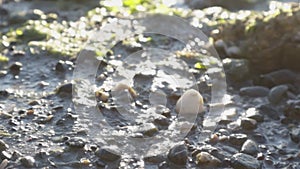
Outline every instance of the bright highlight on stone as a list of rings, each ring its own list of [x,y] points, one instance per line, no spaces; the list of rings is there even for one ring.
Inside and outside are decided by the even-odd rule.
[[[177,113],[186,114],[195,114],[202,113],[204,110],[203,104],[204,104],[202,95],[197,91],[193,89],[189,89],[191,90],[187,90],[179,99],[176,104],[176,111]]]

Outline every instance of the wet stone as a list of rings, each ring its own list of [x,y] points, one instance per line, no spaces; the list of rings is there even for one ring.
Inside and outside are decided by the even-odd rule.
[[[59,72],[63,72],[66,71],[66,66],[64,61],[60,60],[59,60],[57,64],[55,66],[55,70]]]
[[[246,130],[252,130],[256,128],[257,127],[257,123],[256,120],[248,118],[242,118],[241,121],[241,127]]]
[[[66,146],[67,145],[72,148],[83,148],[85,146],[86,142],[84,139],[78,137],[74,137],[70,139],[66,142]]]
[[[5,70],[0,70],[0,78],[6,76],[8,72]]]
[[[289,100],[287,103],[287,105],[284,111],[284,114],[287,118],[295,120],[299,120],[300,118],[300,100]]]
[[[67,84],[63,84],[59,86],[56,90],[56,93],[60,95],[66,95],[64,94],[72,95],[72,91],[73,85],[72,83],[65,83]]]
[[[3,151],[7,150],[9,147],[3,140],[0,140],[0,152]]]
[[[246,154],[240,153],[236,153],[238,154],[233,155],[231,159],[230,159],[232,167],[235,169],[259,169],[260,167],[260,162],[259,164],[258,160],[251,156]]]
[[[135,126],[137,127],[134,129],[136,133],[141,133],[145,136],[149,136],[150,137],[157,133],[158,131],[157,127],[152,123],[146,123],[139,126]]]
[[[300,128],[299,127],[297,128],[293,128],[290,133],[291,140],[296,143],[299,143],[300,141]]]
[[[266,97],[269,93],[269,89],[265,87],[261,86],[251,86],[249,87],[244,87],[240,89],[240,95],[244,96],[255,97]]]
[[[149,155],[144,157],[144,161],[147,162],[157,164],[162,162],[165,161],[166,158],[165,157],[163,154],[158,154],[156,155]]]
[[[105,146],[107,147],[103,147],[97,150],[96,149],[95,155],[101,159],[102,160],[108,162],[112,162],[117,160],[121,158],[120,152],[119,152],[117,148],[112,146]]]
[[[9,68],[12,72],[16,73],[20,72],[20,71],[23,66],[23,64],[19,62],[17,62],[13,63],[12,66],[11,64]]]
[[[227,58],[222,61],[223,63],[224,69],[226,74],[229,79],[231,79],[235,81],[240,81],[245,79],[249,74],[249,64],[247,60],[245,59],[233,59]]]
[[[20,160],[21,164],[26,167],[31,168],[35,166],[35,159],[33,157],[29,156],[25,156],[24,158],[23,156]]]
[[[188,152],[186,146],[184,144],[181,144],[177,145],[170,149],[169,153],[168,154],[168,159],[173,163],[179,165],[186,165],[186,164],[188,157]]]
[[[258,148],[256,143],[252,140],[248,140],[242,145],[241,152],[243,153],[251,155],[256,155],[258,152]]]
[[[267,74],[261,75],[258,81],[259,84],[264,86],[271,87],[283,84],[292,84],[295,80],[297,76],[293,71],[286,69],[281,69]]]
[[[247,139],[248,138],[246,134],[231,134],[229,138],[229,142],[233,145],[241,146]]]
[[[260,114],[265,115],[274,120],[278,120],[280,119],[280,115],[279,111],[276,110],[273,106],[269,105],[258,105],[256,108]]]
[[[269,101],[274,104],[275,104],[281,101],[285,95],[289,88],[287,85],[278,85],[280,86],[276,86],[271,89],[270,92],[268,96]]]
[[[246,113],[246,117],[252,119],[256,120],[258,122],[263,122],[264,118],[262,114],[255,108],[250,108],[248,109],[247,109]]]
[[[200,153],[196,155],[196,162],[199,166],[203,166],[216,167],[220,165],[221,163],[221,161],[212,155],[206,152],[200,152]]]

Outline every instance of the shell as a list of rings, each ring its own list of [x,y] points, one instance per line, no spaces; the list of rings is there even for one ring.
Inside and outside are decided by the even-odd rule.
[[[196,114],[204,112],[204,109],[203,104],[204,104],[202,95],[197,91],[193,89],[189,89],[180,97],[176,104],[176,108],[175,109],[177,113],[184,114]]]

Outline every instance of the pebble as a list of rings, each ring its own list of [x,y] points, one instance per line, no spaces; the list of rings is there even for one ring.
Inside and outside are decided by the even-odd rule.
[[[273,72],[262,75],[261,75],[258,83],[264,86],[271,87],[283,84],[290,84],[294,82],[296,80],[297,74],[290,70],[286,69],[282,69]]]
[[[223,63],[224,69],[227,77],[232,80],[235,81],[240,81],[244,80],[248,77],[249,73],[250,73],[248,60],[244,59],[235,59],[227,58],[222,61]]]
[[[59,60],[55,66],[55,70],[59,72],[65,72],[66,70],[66,66],[64,61],[60,60]]]
[[[70,138],[66,143],[66,145],[67,145],[72,148],[83,148],[85,146],[86,142],[85,140],[79,137],[72,137],[74,138]]]
[[[113,96],[118,96],[121,92],[128,91],[133,99],[134,98],[138,95],[137,94],[136,91],[131,87],[129,85],[122,83],[118,83],[111,91]]]
[[[246,134],[231,134],[229,137],[229,142],[233,145],[241,146],[247,139],[248,138]]]
[[[300,118],[300,100],[298,99],[296,100],[289,100],[287,101],[287,105],[284,111],[284,115],[289,119],[295,120],[299,120]]]
[[[116,147],[112,146],[106,146],[101,148],[97,150],[96,149],[95,155],[101,159],[102,160],[108,162],[112,162],[117,160],[121,158],[121,157],[120,153]]]
[[[258,169],[260,168],[260,164],[258,160],[251,156],[246,154],[240,153],[236,153],[238,154],[233,155],[231,159],[230,159],[232,167],[235,169]]]
[[[165,161],[165,156],[162,154],[159,154],[155,155],[148,155],[144,157],[144,161],[151,163],[157,164],[162,162]]]
[[[251,86],[249,87],[244,87],[240,89],[240,95],[244,96],[255,97],[266,97],[269,93],[269,89],[265,87],[261,86]]]
[[[144,123],[144,124],[137,126],[136,125],[133,129],[135,133],[141,133],[145,136],[146,136],[150,137],[154,135],[158,132],[158,128],[152,123]]]
[[[0,70],[0,77],[2,77],[6,76],[8,72],[5,70]]]
[[[170,149],[169,153],[168,154],[168,159],[173,163],[179,165],[186,165],[188,157],[188,152],[186,146],[184,144],[180,144],[178,145],[177,145]]]
[[[281,101],[285,95],[289,88],[287,85],[278,85],[280,86],[276,86],[271,89],[269,93],[268,98],[271,103],[275,104]]]
[[[256,120],[248,118],[242,118],[241,121],[241,127],[246,130],[252,130],[256,128],[257,127],[257,123]]]
[[[35,159],[33,157],[29,156],[24,156],[26,157],[22,157],[20,160],[21,164],[26,167],[30,168],[35,167]]]
[[[10,65],[9,69],[14,73],[19,73],[21,69],[23,66],[23,64],[19,62],[17,62],[13,63],[12,65]]]
[[[241,151],[243,153],[251,155],[256,155],[258,152],[258,147],[256,143],[252,140],[248,139],[242,146]]]
[[[256,108],[260,114],[265,115],[266,115],[270,118],[274,120],[279,120],[280,118],[280,112],[272,106],[267,104],[262,104],[264,105],[258,105]]]
[[[9,147],[3,140],[0,140],[0,152],[3,151],[7,150]]]
[[[230,46],[232,47],[228,47],[226,50],[226,52],[227,56],[232,57],[240,57],[241,53],[241,51],[239,47],[235,46]]]
[[[296,143],[299,143],[300,141],[300,128],[299,127],[297,128],[292,128],[292,129],[290,133],[291,140]]]
[[[246,113],[246,117],[252,119],[256,120],[258,122],[263,122],[264,118],[262,114],[255,108],[250,108],[248,109],[247,109]]]
[[[200,153],[196,155],[196,164],[200,165],[198,166],[203,166],[216,167],[220,165],[221,163],[221,161],[212,155],[206,152],[200,152]]]
[[[7,159],[4,159],[0,164],[0,169],[5,169],[9,162]]]
[[[202,113],[204,110],[203,104],[204,104],[202,95],[197,91],[193,89],[190,89],[183,93],[183,94],[179,99],[176,104],[176,106],[175,108],[177,113],[184,114],[195,114]]]
[[[67,84],[63,84],[59,86],[56,90],[56,93],[60,95],[66,95],[64,94],[72,95],[73,84],[71,83],[65,83]]]

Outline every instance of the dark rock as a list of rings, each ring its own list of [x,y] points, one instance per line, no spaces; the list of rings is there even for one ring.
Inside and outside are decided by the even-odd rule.
[[[144,161],[147,162],[157,164],[162,162],[166,160],[166,157],[162,154],[159,154],[155,155],[148,155],[144,157]]]
[[[291,140],[296,143],[299,143],[300,141],[300,128],[299,127],[297,128],[293,128],[290,133]]]
[[[17,73],[16,74],[20,72],[20,71],[23,66],[23,64],[19,62],[17,62],[13,63],[12,66],[11,64],[9,68],[13,73]]]
[[[275,104],[279,102],[281,99],[282,101],[282,99],[288,90],[290,88],[286,85],[278,85],[280,86],[276,86],[271,89],[269,93],[268,98],[270,102]]]
[[[105,146],[107,147],[103,147],[97,150],[96,149],[95,155],[101,159],[102,160],[108,162],[112,162],[117,160],[121,158],[120,152],[118,151],[116,147],[110,146]]]
[[[252,130],[256,128],[257,127],[257,123],[256,120],[248,118],[242,118],[241,121],[241,127],[246,130]]]
[[[3,140],[0,140],[0,152],[3,151],[7,150],[9,147]]]
[[[241,146],[247,139],[248,138],[246,134],[231,134],[229,138],[229,141],[232,145]]]
[[[266,138],[263,134],[259,133],[254,134],[252,136],[253,138],[256,142],[261,144],[266,143],[267,139]]]
[[[252,86],[248,87],[244,87],[240,89],[240,95],[244,96],[255,97],[264,97],[268,95],[269,91],[269,89],[265,87],[261,86]]]
[[[186,146],[184,144],[180,144],[175,146],[171,149],[170,150],[168,154],[168,159],[173,163],[179,165],[186,165],[186,164],[188,157],[188,152]]]
[[[71,83],[65,83],[67,84],[63,84],[59,86],[56,90],[56,93],[60,95],[66,95],[71,96],[72,94],[73,84]]]
[[[248,140],[242,145],[241,152],[243,153],[251,155],[256,155],[258,152],[258,148],[256,143],[252,140]]]
[[[273,107],[275,106],[267,105],[259,105],[255,108],[259,111],[259,113],[263,115],[267,115],[270,118],[274,120],[280,120],[280,115],[279,111],[278,111]]]
[[[300,118],[300,100],[288,100],[287,103],[287,105],[284,111],[284,115],[289,119],[295,120],[299,120]]]
[[[286,84],[290,84],[294,83],[297,77],[297,74],[290,70],[286,69],[282,69],[270,73],[264,74],[259,77],[259,80],[257,80],[259,85],[261,85],[269,87],[273,87],[279,85]]]
[[[20,161],[23,166],[30,168],[35,167],[35,159],[33,157],[29,156],[25,156],[25,157],[20,158]]]
[[[231,159],[230,159],[232,167],[235,169],[259,169],[260,167],[260,162],[259,164],[258,160],[251,156],[246,154],[240,153],[236,153],[238,154],[233,155]]]
[[[154,119],[154,123],[161,126],[169,126],[170,122],[170,120],[166,117],[162,115],[160,116],[158,116],[158,117]]]
[[[85,146],[86,142],[84,139],[78,137],[74,137],[70,139],[66,142],[66,146],[67,145],[72,148],[83,148]]]
[[[145,136],[149,136],[150,137],[156,134],[158,131],[157,127],[152,123],[147,123],[137,126],[134,127],[134,132],[137,133],[141,133]]]
[[[245,59],[233,59],[227,58],[223,60],[223,64],[226,75],[230,80],[236,81],[240,81],[244,80],[248,77],[249,73],[249,69],[248,67],[249,65],[247,60]]]
[[[66,70],[66,66],[64,61],[60,60],[59,60],[55,67],[55,70],[59,72],[64,72]]]

